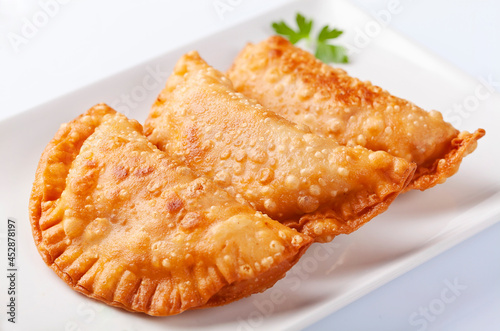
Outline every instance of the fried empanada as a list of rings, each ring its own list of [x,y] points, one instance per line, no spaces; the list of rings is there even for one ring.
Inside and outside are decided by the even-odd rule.
[[[153,107],[145,124],[145,132],[149,139],[162,150],[177,156],[196,172],[212,178],[233,196],[247,201],[256,209],[285,224],[313,237],[320,242],[330,241],[338,234],[352,232],[376,215],[384,211],[406,185],[413,174],[415,168],[413,164],[384,152],[372,152],[362,147],[353,148],[339,145],[332,140],[315,135],[264,108],[255,101],[247,98],[234,90],[229,79],[202,60],[196,52],[191,52],[181,58]]]
[[[408,189],[424,190],[443,182],[449,177],[456,173],[463,158],[476,148],[477,140],[485,134],[485,130],[479,129],[474,133],[460,132],[443,120],[442,114],[436,111],[427,112],[410,102],[394,96],[378,87],[351,77],[344,71],[325,64],[306,51],[296,47],[282,37],[274,36],[258,44],[249,44],[241,52],[228,72],[228,76],[234,84],[236,90],[256,100],[278,114],[294,122],[308,125],[313,132],[331,138],[340,144],[349,146],[360,145],[375,151],[380,150],[416,163],[418,167]]]
[[[45,262],[66,282],[76,290],[111,305],[152,315],[169,315],[179,313],[187,309],[224,304],[263,290],[273,285],[298,259],[311,243],[312,239],[273,220],[236,200],[207,178],[195,176],[192,171],[158,149],[143,136],[141,125],[124,117],[105,105],[98,105],[68,124],[63,125],[44,151],[38,168],[30,202],[30,216],[35,242]]]

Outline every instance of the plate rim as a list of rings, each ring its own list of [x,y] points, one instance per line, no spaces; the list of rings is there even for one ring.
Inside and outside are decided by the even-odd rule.
[[[415,254],[423,258],[420,260],[406,263],[404,268],[399,267],[398,272],[394,273],[394,269],[386,272],[391,276],[382,276],[374,285],[357,290],[355,295],[347,302],[331,310],[327,308],[333,303],[328,303],[313,309],[301,323],[288,329],[293,330],[305,327],[312,324],[333,313],[387,283],[431,259],[493,225],[500,222],[500,211],[488,216],[481,222],[482,226],[471,231],[456,234],[444,241],[437,242]],[[33,113],[38,113],[41,108],[47,107],[59,100],[67,98],[104,81],[112,80],[129,72],[153,62],[157,62],[167,55],[195,45],[208,35],[203,35],[177,46],[162,53],[145,59],[105,77],[100,78],[90,83],[83,85],[37,105],[27,108],[0,120],[0,128]],[[477,79],[444,59],[411,40],[389,26],[385,28],[387,33],[391,34],[400,41],[404,42],[413,49],[426,56],[430,60],[443,67],[443,71],[451,73],[472,84],[476,83]],[[308,0],[293,0],[241,20],[236,21],[210,32],[208,36],[213,37],[235,27],[244,26],[265,15],[286,7],[293,7]],[[371,16],[348,0],[335,0],[348,4],[364,15]],[[493,92],[496,96],[500,96],[499,92]]]

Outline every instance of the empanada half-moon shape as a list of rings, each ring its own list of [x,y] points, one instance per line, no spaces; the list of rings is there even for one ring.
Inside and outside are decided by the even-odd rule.
[[[247,201],[256,209],[285,224],[313,237],[320,242],[330,241],[339,234],[352,232],[376,215],[384,211],[406,185],[414,170],[413,164],[384,152],[372,152],[362,147],[353,148],[339,145],[332,140],[315,135],[264,108],[255,101],[247,98],[233,89],[232,84],[223,74],[209,66],[196,52],[190,52],[180,59],[153,107],[145,124],[145,132],[149,139],[161,149],[177,156],[196,172],[212,178],[232,195]]]
[[[191,170],[174,160],[151,144],[142,133],[142,127],[136,121],[130,120],[105,105],[98,105],[68,124],[63,125],[44,151],[37,171],[30,204],[30,215],[35,242],[45,262],[66,282],[76,290],[111,305],[152,315],[171,315],[192,308],[225,304],[270,287],[295,263],[313,240],[273,220],[251,208],[248,204],[239,203],[207,178],[195,176]]]
[[[418,168],[408,189],[424,190],[442,182],[457,172],[462,159],[476,148],[478,139],[486,133],[480,128],[475,133],[459,132],[450,124],[444,121],[442,115],[437,111],[428,112],[407,101],[392,95],[381,88],[349,76],[345,71],[325,64],[317,59],[310,53],[292,45],[289,41],[279,36],[273,36],[260,43],[247,45],[238,55],[228,73],[237,91],[257,100],[259,103],[291,121],[309,126],[313,133],[332,138],[340,144],[349,146],[360,145],[375,151],[382,150],[417,164]]]

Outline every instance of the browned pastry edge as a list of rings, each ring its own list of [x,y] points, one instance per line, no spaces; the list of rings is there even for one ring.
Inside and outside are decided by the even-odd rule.
[[[330,204],[326,203],[321,206],[317,210],[288,218],[280,218],[275,214],[269,214],[267,210],[258,208],[256,209],[281,222],[285,225],[311,237],[317,242],[329,242],[337,235],[351,233],[370,220],[387,209],[401,191],[407,186],[415,171],[416,167],[414,163],[386,154],[404,164],[404,169],[397,173],[397,179],[391,178],[386,183],[384,191],[378,194],[371,194],[367,190],[351,193],[343,193],[341,200],[345,198],[344,208],[335,208]],[[207,68],[212,69],[214,75],[225,78],[223,74],[213,69],[201,58],[197,52],[191,52],[184,55],[178,62],[176,66],[181,74],[174,74],[170,77],[164,90],[157,99],[145,124],[145,132],[151,142],[162,149],[168,140],[166,131],[180,139],[185,139],[175,129],[169,130],[165,128],[162,134],[161,116],[171,110],[178,109],[184,107],[195,110],[191,98],[180,106],[175,105],[176,100],[185,100],[176,97],[177,90],[186,87],[193,80],[192,75]],[[273,121],[284,121],[283,124],[291,127],[293,123],[270,111],[265,112],[261,109],[254,117],[256,121],[263,121],[267,114],[272,114]],[[192,100],[201,100],[204,105],[198,109],[210,109],[212,114],[225,118],[221,111],[216,114],[217,105],[210,103],[210,97],[197,96]],[[224,86],[229,92],[233,91],[231,85],[227,86],[220,82],[206,86]],[[195,171],[200,171],[200,167],[194,162],[186,163]],[[179,117],[178,121],[172,120],[167,123],[183,123]],[[195,86],[191,87],[190,91],[196,90]],[[229,99],[228,103],[237,103]],[[203,122],[195,125],[203,126]],[[224,109],[230,109],[223,104]],[[194,113],[188,113],[196,118]],[[326,141],[329,138],[320,138]],[[173,152],[180,151],[181,147]],[[200,131],[190,130],[195,133]],[[243,120],[243,116],[237,119]],[[243,194],[240,190],[238,193]]]
[[[370,106],[375,98],[386,98],[382,102],[393,101],[408,104],[409,102],[393,95],[368,81],[363,83],[357,78],[350,76],[342,69],[331,67],[318,59],[312,54],[293,45],[287,40],[280,36],[272,36],[257,44],[248,44],[240,52],[227,72],[229,77],[236,75],[240,71],[256,75],[253,69],[246,68],[240,62],[251,61],[244,58],[249,54],[255,56],[268,51],[269,61],[279,59],[277,66],[283,71],[285,76],[300,77],[316,90],[327,87],[334,90],[337,86],[340,92],[333,96],[348,106],[355,105],[359,107]],[[437,185],[445,182],[447,178],[453,176],[458,170],[463,158],[474,151],[477,145],[477,141],[485,135],[485,130],[479,129],[472,134],[466,131],[460,132],[453,128],[455,133],[445,142],[441,141],[443,148],[442,152],[423,162],[417,162],[418,167],[411,181],[403,192],[415,189],[423,191]],[[345,86],[352,81],[358,86],[358,95],[349,93],[350,86]],[[239,92],[258,99],[255,95],[241,89],[237,89]],[[253,57],[254,66],[264,66]],[[293,121],[293,119],[277,111],[277,113]],[[388,150],[381,148],[374,148],[374,150]],[[264,70],[260,68],[255,71]],[[311,127],[315,133],[315,128]]]
[[[134,310],[120,302],[98,295],[81,285],[68,274],[61,269],[43,243],[42,234],[39,221],[44,212],[50,211],[55,205],[54,201],[59,199],[66,186],[66,178],[73,162],[78,155],[83,144],[95,131],[102,123],[105,114],[115,114],[115,111],[104,104],[99,104],[70,122],[61,126],[54,137],[43,152],[37,169],[29,206],[32,231],[37,248],[45,263],[65,282],[77,291],[89,297],[100,301],[112,306],[118,307],[133,312],[142,312],[155,316],[165,316],[149,309],[153,297],[148,297],[149,302],[144,303],[146,310]],[[266,279],[262,282],[256,282],[256,278],[238,280],[232,283],[225,282],[215,296],[206,299],[210,302],[202,302],[201,306],[192,308],[202,308],[223,305],[241,299],[254,293],[263,291],[271,286],[285,275],[286,271],[290,269],[299,259],[312,243],[312,239],[303,235],[304,242],[294,257],[289,260],[285,259],[259,276],[259,280]],[[64,174],[56,177],[52,175]],[[83,117],[88,117],[84,121]]]
[[[354,215],[349,219],[345,219],[338,215],[332,210],[320,211],[316,213],[303,215],[298,221],[291,220],[283,222],[283,224],[311,237],[315,238],[316,242],[329,242],[328,237],[334,237],[341,234],[348,234],[357,230],[363,225],[378,215],[386,211],[399,194],[402,193],[412,180],[412,174],[415,172],[416,166],[414,163],[413,167],[408,168],[405,182],[401,183],[396,190],[386,195],[383,200],[379,201],[375,204],[369,205]],[[326,238],[319,233],[317,233],[318,223],[321,224],[322,232],[327,232],[328,236]]]
[[[100,121],[94,121],[90,123],[82,123],[81,120],[84,116],[91,115],[98,115],[95,119],[101,119],[106,114],[112,114],[116,112],[104,104],[98,104],[90,109],[87,113],[82,114],[72,121],[64,125],[59,129],[54,137],[44,150],[41,156],[36,172],[29,205],[30,219],[33,236],[39,252],[46,264],[51,265],[53,264],[52,258],[47,250],[43,250],[42,239],[42,232],[40,228],[39,222],[43,209],[49,209],[53,207],[53,202],[59,198],[66,185],[61,183],[66,180],[71,164],[78,154],[81,147],[87,138],[92,135],[96,128],[100,125]],[[64,178],[51,176],[46,176],[45,173],[50,174],[50,167],[64,168],[65,174]],[[73,142],[74,146],[69,146],[68,138],[72,132],[84,132],[78,136],[78,140]],[[65,153],[56,158],[52,154],[55,149],[59,149]],[[67,275],[58,273],[66,281]],[[79,147],[76,149],[70,149],[75,146]],[[59,162],[62,158],[65,162]],[[63,187],[59,191],[57,187]]]
[[[280,264],[270,269],[259,276],[259,279],[267,278],[264,284],[256,282],[253,278],[229,284],[220,289],[218,293],[210,298],[205,304],[189,309],[202,309],[225,305],[244,298],[256,293],[263,292],[273,286],[276,282],[284,277],[287,271],[297,263],[312,243],[312,239],[309,244],[302,247],[293,260],[285,260]],[[115,307],[121,308],[133,313],[145,313],[152,316],[166,316],[164,315],[153,315],[148,312],[144,312],[132,310],[120,302],[114,301],[109,301],[88,291],[85,287],[75,284],[69,275],[60,270],[54,262],[50,266],[57,274],[60,277],[74,289],[79,292],[89,297]]]
[[[452,140],[451,145],[451,149],[443,158],[435,160],[431,167],[419,167],[413,177],[412,181],[403,192],[406,192],[412,189],[417,189],[423,191],[436,185],[444,183],[446,179],[454,175],[459,169],[462,159],[475,150],[477,146],[477,141],[485,135],[485,129],[478,129],[472,134],[466,131],[460,132],[457,137]]]
[[[463,158],[474,151],[477,146],[477,140],[485,135],[485,130],[479,128],[475,133],[471,133],[464,131],[451,141],[451,150],[441,159],[436,160],[431,167],[418,167],[413,176],[409,176],[406,182],[402,187],[402,193],[415,189],[423,191],[428,189],[438,184],[443,184],[446,180],[457,172]],[[340,226],[331,230],[334,236],[341,234],[348,234],[358,229],[375,216],[386,210],[392,202],[401,192],[395,192],[386,196],[385,200],[374,206],[371,206],[355,219],[351,220],[343,220],[336,216],[329,213],[321,214],[306,215],[301,218],[298,223],[293,221],[284,222],[285,225],[296,229],[302,233],[313,237],[317,237],[314,231],[314,226],[318,221],[322,221],[324,227],[327,224],[340,224]]]
[[[242,296],[241,298],[247,297],[258,292],[263,292],[271,287],[279,280],[285,276],[284,272],[273,270],[277,268],[285,270],[289,270],[294,265],[298,262],[301,257],[306,251],[309,245],[297,254],[293,260],[285,261],[280,265],[267,271],[259,276],[259,279],[265,278],[267,280],[257,288],[255,280],[250,279],[232,284],[221,289],[216,295],[212,296],[208,302],[204,305],[194,309],[201,309],[228,304],[232,302],[229,298],[236,296]]]
[[[76,290],[89,296],[93,297],[86,289],[74,283],[73,279],[59,268],[48,251],[44,249],[42,242],[42,233],[39,222],[43,209],[49,209],[54,206],[52,202],[59,198],[63,190],[56,190],[57,182],[65,181],[72,163],[77,156],[82,145],[94,132],[101,123],[100,121],[94,121],[86,124],[81,122],[82,117],[89,115],[99,115],[95,118],[101,119],[104,114],[112,114],[115,112],[105,104],[100,104],[93,107],[87,112],[79,116],[70,122],[60,127],[55,136],[44,150],[41,157],[36,171],[35,178],[31,194],[29,207],[31,224],[33,237],[39,253],[46,264],[54,270],[59,277]],[[56,150],[64,151],[65,144],[68,144],[68,138],[72,132],[82,132],[86,132],[82,135],[78,135],[78,140],[73,143],[79,148],[71,150],[69,147],[64,156],[55,157],[52,153]],[[54,178],[44,174],[50,174],[50,167],[65,167],[65,174],[64,178]],[[59,162],[62,158],[65,162]]]

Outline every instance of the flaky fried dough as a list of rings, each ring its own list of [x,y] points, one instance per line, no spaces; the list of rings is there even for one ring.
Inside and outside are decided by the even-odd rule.
[[[441,113],[435,111],[427,112],[407,101],[396,97],[378,87],[351,77],[343,70],[329,66],[318,60],[311,54],[294,46],[283,37],[274,36],[258,44],[248,44],[235,60],[228,74],[237,91],[257,100],[264,106],[291,121],[309,126],[312,132],[331,138],[340,144],[349,146],[360,145],[375,151],[384,151],[417,164],[418,168],[408,189],[424,190],[443,182],[449,177],[456,173],[463,158],[476,149],[477,141],[486,133],[480,128],[474,133],[460,132],[444,121]]]
[[[63,125],[43,153],[37,172],[30,203],[30,214],[33,233],[39,251],[46,263],[66,282],[76,290],[111,305],[152,315],[168,315],[180,313],[186,309],[224,304],[263,290],[274,284],[293,265],[312,242],[311,238],[301,234],[236,201],[211,181],[203,177],[197,177],[187,168],[160,151],[143,136],[141,126],[104,105],[98,105],[68,124]]]
[[[177,156],[196,172],[211,178],[233,196],[247,201],[256,209],[285,224],[313,237],[320,242],[330,241],[338,234],[352,232],[376,215],[384,211],[406,185],[415,168],[413,164],[384,152],[373,152],[361,147],[352,148],[339,145],[332,140],[315,135],[280,117],[234,90],[230,81],[222,74],[205,63],[196,52],[191,52],[180,59],[166,85],[155,103],[145,124],[145,131],[149,139],[162,150]]]

